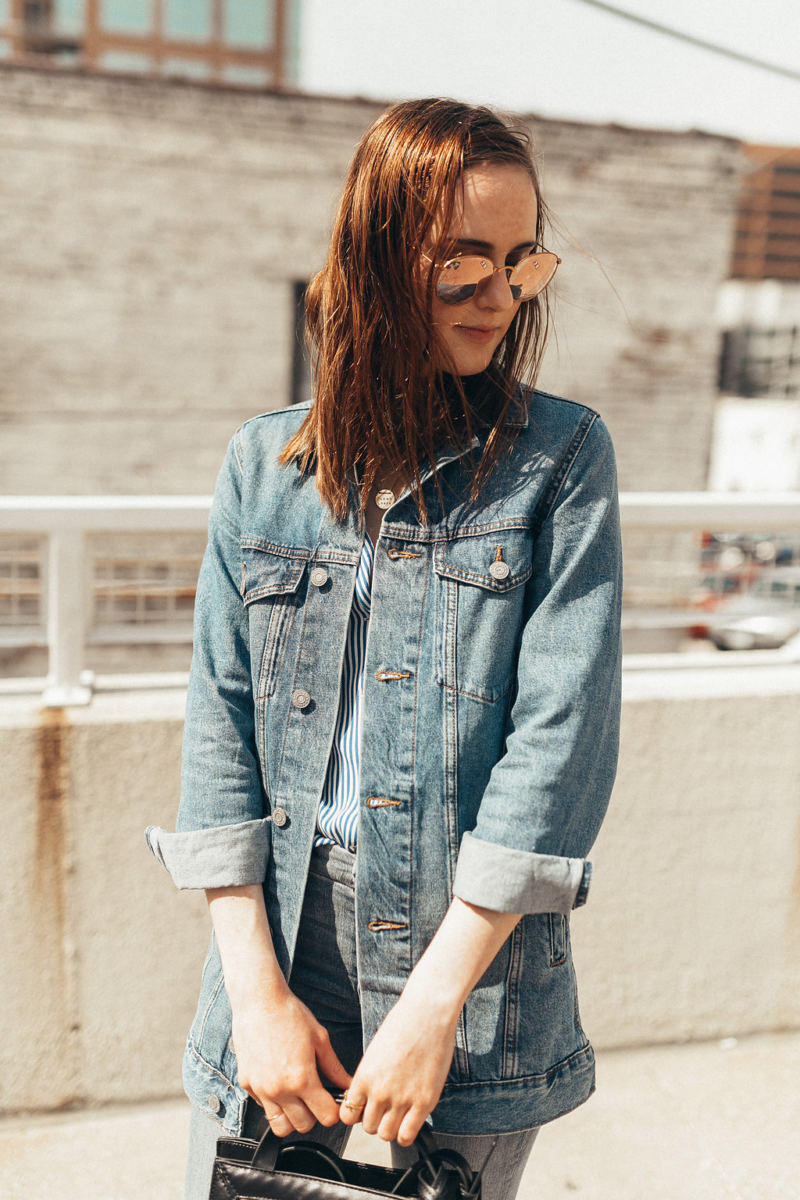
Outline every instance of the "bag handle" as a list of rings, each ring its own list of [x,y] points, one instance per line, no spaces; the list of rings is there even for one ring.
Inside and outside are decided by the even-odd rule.
[[[397,1194],[409,1179],[414,1179],[419,1200],[480,1200],[483,1173],[498,1143],[498,1137],[494,1138],[490,1148],[479,1170],[473,1171],[466,1159],[455,1150],[437,1147],[431,1128],[425,1124],[421,1127],[414,1144],[418,1152],[418,1161],[404,1173],[392,1191]]]
[[[410,1179],[415,1182],[419,1200],[480,1200],[482,1174],[497,1144],[495,1139],[479,1171],[473,1171],[464,1157],[454,1150],[437,1148],[433,1133],[427,1124],[422,1125],[413,1143],[418,1155],[417,1161],[404,1172],[391,1191],[397,1195]],[[252,1167],[273,1173],[282,1151],[300,1150],[312,1154],[327,1165],[335,1181],[346,1182],[346,1177],[341,1167],[339,1156],[326,1147],[311,1141],[288,1142],[275,1136],[268,1127],[258,1144],[251,1160]]]

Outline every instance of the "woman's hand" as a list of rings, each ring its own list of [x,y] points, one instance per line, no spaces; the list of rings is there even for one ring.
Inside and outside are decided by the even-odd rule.
[[[458,1018],[465,1000],[520,919],[519,915],[485,909],[454,898],[435,936],[410,975],[403,992],[370,1043],[348,1089],[348,1095],[340,1108],[340,1119],[349,1126],[361,1120],[366,1131],[406,1146],[412,1143],[425,1119],[438,1103],[453,1055]]]
[[[449,1004],[437,1011],[429,999],[415,992],[404,992],[384,1020],[368,1047],[358,1067],[339,1111],[339,1119],[349,1126],[361,1121],[366,1132],[378,1134],[382,1139],[408,1146],[413,1142],[421,1126],[439,1100],[453,1056],[459,1005],[453,1010]]]
[[[306,1006],[290,990],[275,956],[261,885],[247,885],[206,891],[232,1013],[232,1034],[239,1084],[264,1110],[273,1132],[281,1138],[296,1130],[307,1133],[318,1119],[324,1125],[336,1124],[339,1107],[320,1081],[320,1071],[336,1088],[346,1088],[351,1080],[332,1048],[328,1034]]]
[[[351,1078],[340,1062],[331,1045],[328,1033],[303,1003],[286,986],[282,995],[268,998],[256,995],[232,1008],[233,1016],[232,1037],[236,1058],[239,1084],[264,1110],[272,1130],[278,1137],[284,1137],[293,1131],[308,1132],[317,1121],[329,1127],[339,1120],[339,1107],[320,1081],[320,1072],[337,1087],[348,1087]]]

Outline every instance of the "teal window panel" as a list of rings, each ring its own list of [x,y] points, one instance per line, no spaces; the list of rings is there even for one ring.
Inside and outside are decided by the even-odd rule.
[[[227,0],[224,7],[223,40],[228,44],[260,49],[267,49],[273,45],[275,16],[273,0]]]
[[[223,79],[227,82],[253,86],[266,86],[271,80],[271,74],[264,68],[235,65],[229,65],[223,69]]]
[[[0,58],[6,58],[11,56],[11,47],[9,42],[5,39],[0,38]]]
[[[77,34],[83,30],[85,21],[85,0],[56,0],[53,9],[53,21],[55,29],[60,33]]]
[[[212,11],[211,0],[164,0],[164,29],[167,37],[205,41],[209,40],[212,34]]]
[[[99,56],[99,65],[102,69],[132,73],[144,73],[152,69],[152,60],[148,55],[113,51],[107,51]]]
[[[153,24],[153,14],[150,0],[102,0],[101,9],[101,25],[108,32],[122,33],[145,34],[151,32]]]
[[[9,0],[0,0],[0,25],[6,25],[10,19],[10,7]]]
[[[163,72],[169,76],[176,77],[205,80],[210,77],[211,70],[210,63],[196,60],[176,58],[166,58],[163,64]]]

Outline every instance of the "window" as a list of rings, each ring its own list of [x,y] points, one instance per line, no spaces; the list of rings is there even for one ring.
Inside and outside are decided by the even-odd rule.
[[[149,32],[152,24],[152,13],[151,0],[102,0],[101,11],[101,24],[103,29],[110,32],[134,34],[144,34]]]
[[[110,51],[100,55],[99,65],[106,70],[135,74],[146,73],[152,69],[153,61],[148,57],[141,54]]]
[[[209,79],[211,68],[207,61],[177,58],[168,58],[163,61],[163,71],[166,76],[200,80]]]
[[[211,0],[165,0],[165,21],[164,32],[168,38],[208,41],[212,35],[212,23]],[[259,8],[258,3],[252,7]]]
[[[790,326],[782,328],[742,327],[725,331],[723,338],[719,384],[721,391],[729,395],[750,398],[758,397],[793,398],[800,396],[800,326]]]
[[[262,68],[233,65],[229,65],[223,69],[223,78],[227,82],[249,86],[264,86],[271,80],[268,72]]]
[[[223,38],[230,45],[266,48],[272,44],[272,31],[275,25],[275,16],[272,3],[268,0],[262,3],[253,3],[253,0],[227,0],[224,9]]]
[[[295,282],[294,287],[294,334],[291,393],[291,404],[297,404],[311,399],[312,395],[310,359],[305,341],[305,300],[306,282]]]
[[[53,25],[57,32],[75,35],[81,33],[84,27],[85,15],[85,0],[55,0],[53,7]]]
[[[14,28],[11,0],[0,0],[0,56],[39,64],[66,65],[191,78],[217,83],[280,87],[297,76],[296,54],[291,40],[296,36],[298,0],[95,0],[16,0],[24,20]]]

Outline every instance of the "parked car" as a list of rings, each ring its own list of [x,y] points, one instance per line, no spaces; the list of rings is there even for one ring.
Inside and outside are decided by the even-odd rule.
[[[746,592],[732,597],[719,608],[713,620],[709,622],[708,637],[720,650],[775,649],[783,645],[800,631],[800,568],[791,567],[765,568]]]

